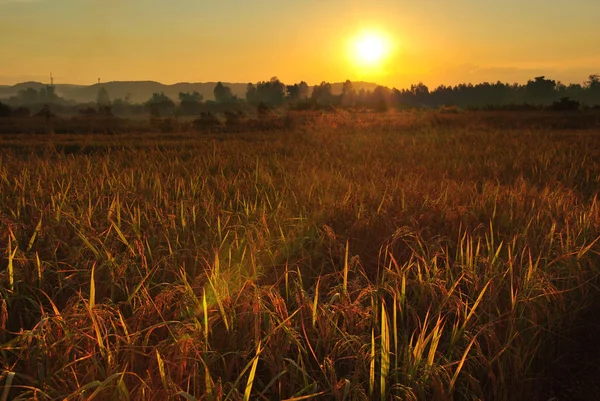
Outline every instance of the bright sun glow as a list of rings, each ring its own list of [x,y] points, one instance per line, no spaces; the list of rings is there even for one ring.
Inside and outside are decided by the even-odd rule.
[[[354,39],[353,48],[353,57],[357,63],[366,66],[376,66],[382,63],[389,54],[390,52],[390,42],[382,35],[374,33],[365,33]]]

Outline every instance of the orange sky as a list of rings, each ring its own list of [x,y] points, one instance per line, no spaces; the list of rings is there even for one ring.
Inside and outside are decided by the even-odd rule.
[[[596,25],[600,15],[600,0],[532,0],[477,0],[369,0],[305,0],[301,1],[241,0],[119,0],[0,0],[0,84],[11,84],[27,80],[47,81],[51,71],[59,83],[92,84],[100,77],[102,81],[123,80],[153,80],[165,83],[218,81],[235,82],[254,82],[276,76],[288,84],[304,80],[314,85],[322,81],[364,80],[401,88],[420,81],[430,85],[488,81],[523,82],[537,75],[545,75],[564,82],[584,82],[589,74],[600,72],[600,30]],[[381,31],[394,45],[394,50],[385,63],[374,68],[359,68],[348,56],[348,41],[366,28]]]

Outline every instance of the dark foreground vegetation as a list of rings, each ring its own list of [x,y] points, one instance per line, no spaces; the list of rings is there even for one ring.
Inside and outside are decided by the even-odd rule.
[[[39,127],[52,127],[47,134],[16,133],[25,123],[14,123],[0,139],[0,399],[192,399],[477,400],[589,399],[599,373],[597,354],[600,256],[600,212],[597,197],[600,180],[600,129],[595,114],[463,112],[375,113],[302,113],[251,119],[268,125],[238,121],[242,128],[234,131],[223,118],[210,130],[178,125],[165,130],[151,122],[118,122],[138,127],[125,133],[72,135],[60,131],[61,118],[42,118]]]

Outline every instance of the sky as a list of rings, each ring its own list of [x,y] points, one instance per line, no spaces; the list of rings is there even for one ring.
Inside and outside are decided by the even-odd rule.
[[[56,83],[93,84],[98,81],[151,80],[169,84],[180,82],[259,82],[276,76],[286,83],[305,81],[312,85],[322,82],[367,81],[401,89],[421,81],[430,86],[496,81],[525,83],[529,79],[541,75],[567,83],[583,83],[591,73],[600,73],[600,0],[243,0],[0,0],[0,85],[32,80],[47,82],[52,71]],[[391,44],[388,57],[377,65],[366,66],[358,63],[350,50],[353,39],[362,32],[375,32]]]

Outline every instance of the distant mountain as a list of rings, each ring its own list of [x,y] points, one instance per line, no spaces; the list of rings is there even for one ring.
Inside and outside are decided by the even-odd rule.
[[[179,92],[190,92],[197,91],[202,94],[205,100],[214,100],[213,90],[217,82],[195,83],[178,83],[171,85],[167,85],[152,81],[114,81],[86,86],[69,84],[56,84],[56,92],[60,97],[84,103],[85,102],[95,102],[100,87],[104,87],[112,99],[130,97],[132,102],[139,103],[147,100],[156,92],[163,92],[173,100],[177,100]],[[18,91],[30,88],[38,90],[47,84],[38,82],[24,82],[9,86],[0,84],[0,99],[6,99],[16,95]],[[247,83],[223,83],[231,88],[233,93],[239,97],[245,98]],[[378,86],[376,83],[354,82],[354,88],[358,91],[362,89],[372,90]],[[341,93],[343,82],[331,83],[334,94]]]

